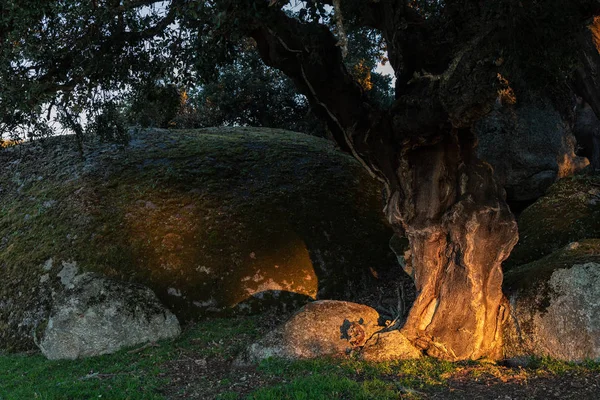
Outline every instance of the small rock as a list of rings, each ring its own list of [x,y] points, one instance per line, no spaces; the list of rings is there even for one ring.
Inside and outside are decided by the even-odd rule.
[[[411,344],[409,340],[398,330],[394,330],[389,332],[375,333],[365,345],[361,353],[364,360],[378,362],[396,360],[414,359],[422,357],[421,351]]]
[[[567,245],[567,250],[576,250],[581,245],[577,242],[572,242]]]

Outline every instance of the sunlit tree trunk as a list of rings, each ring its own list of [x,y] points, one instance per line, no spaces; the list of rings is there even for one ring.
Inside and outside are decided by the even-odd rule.
[[[405,155],[397,174],[402,187],[390,196],[387,212],[390,221],[399,233],[404,233],[410,242],[409,258],[405,268],[415,281],[418,295],[402,331],[414,344],[432,356],[452,360],[487,357],[494,358],[501,356],[501,326],[505,317],[503,305],[501,262],[508,257],[518,238],[516,223],[504,200],[503,189],[496,184],[490,166],[474,158],[472,141],[455,133],[437,144],[409,152]]]

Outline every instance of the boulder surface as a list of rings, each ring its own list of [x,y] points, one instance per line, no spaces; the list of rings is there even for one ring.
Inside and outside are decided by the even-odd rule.
[[[532,263],[513,269],[506,274],[505,291],[510,303],[510,317],[505,325],[504,338],[505,356],[509,358],[527,356],[548,356],[567,361],[581,361],[587,359],[600,360],[600,239],[571,243],[563,249]]]
[[[73,359],[112,353],[124,347],[176,337],[181,331],[179,323],[175,315],[163,306],[151,290],[140,285],[120,282],[91,273],[72,276],[70,266],[65,266],[60,275],[64,289],[54,294],[52,310],[40,338],[36,341],[43,354],[50,360]]]
[[[506,190],[509,202],[525,202],[537,199],[559,178],[571,175],[587,165],[587,159],[575,155],[576,142],[567,123],[562,120],[558,112],[549,104],[529,104],[522,106],[509,106],[496,108],[485,118],[478,122],[475,127],[478,140],[478,156],[492,165],[496,177]]]
[[[250,346],[238,360],[240,364],[257,361],[271,357],[291,359],[308,359],[326,356],[343,357],[353,353],[359,354],[365,359],[371,361],[385,361],[420,357],[421,353],[398,331],[383,332],[384,327],[378,325],[379,315],[373,308],[363,305],[349,302],[324,300],[309,303],[281,326]]]
[[[421,351],[411,344],[401,331],[397,330],[393,330],[388,332],[375,333],[365,345],[361,353],[362,358],[367,361],[381,362],[386,361],[413,359],[420,358],[422,355]]]
[[[513,250],[509,258],[502,266],[506,270],[535,261],[560,249],[572,242],[588,239],[600,238],[600,173],[587,173],[561,179],[549,188],[548,193],[522,212],[518,219],[519,233],[519,241]]]
[[[363,346],[372,335],[384,327],[378,326],[379,314],[373,308],[363,305],[342,301],[323,300],[309,303],[285,323],[256,343],[252,344],[243,356],[243,360],[252,362],[271,357],[277,357],[291,359],[306,359],[324,356],[343,356]]]

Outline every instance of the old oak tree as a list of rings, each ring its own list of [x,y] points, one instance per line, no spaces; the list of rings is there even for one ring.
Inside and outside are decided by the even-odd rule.
[[[600,7],[599,0],[226,0],[174,0],[159,2],[151,0],[27,0],[2,2],[0,9],[0,109],[0,128],[7,131],[19,126],[43,130],[43,119],[56,112],[63,125],[78,133],[82,132],[76,116],[101,98],[119,95],[164,75],[185,81],[206,80],[218,72],[221,64],[235,58],[236,46],[245,38],[251,38],[263,62],[290,77],[341,148],[350,153],[386,188],[385,215],[396,232],[410,240],[406,270],[414,279],[419,294],[401,331],[413,344],[430,355],[452,360],[497,357],[501,346],[501,327],[507,311],[503,303],[501,263],[507,258],[518,238],[516,222],[506,203],[504,190],[495,181],[491,167],[476,157],[473,124],[495,107],[543,97],[567,120],[572,117],[573,95],[581,96],[600,115],[598,53],[592,28]],[[346,64],[348,31],[370,31],[375,46],[383,42],[396,77],[394,103],[389,107],[373,100]]]

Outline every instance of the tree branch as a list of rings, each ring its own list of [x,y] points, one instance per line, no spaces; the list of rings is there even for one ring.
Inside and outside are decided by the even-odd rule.
[[[369,103],[362,89],[345,67],[336,39],[327,27],[315,23],[305,24],[287,16],[281,10],[263,10],[259,18],[254,19],[249,33],[256,41],[260,56],[266,64],[281,70],[293,80],[302,93],[306,95],[314,110],[328,125],[337,143],[363,164],[372,175],[389,185],[382,170],[393,168],[384,164],[388,161],[377,160],[373,155],[373,141],[385,143],[391,146],[392,137],[390,120],[386,113]]]

